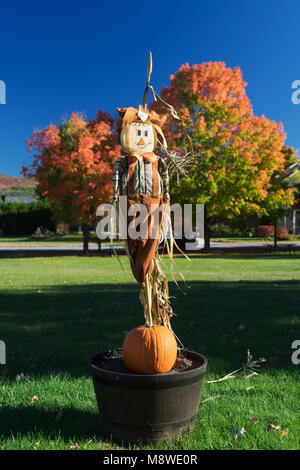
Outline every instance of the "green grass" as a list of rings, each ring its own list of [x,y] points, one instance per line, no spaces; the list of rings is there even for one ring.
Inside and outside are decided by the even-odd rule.
[[[83,239],[82,234],[78,234],[58,236],[60,235],[54,235],[40,239],[37,239],[25,236],[21,237],[0,237],[0,246],[13,244],[24,245],[26,246],[31,244],[35,245],[40,243],[45,244],[49,244],[64,243],[62,244],[71,243],[82,243]],[[91,237],[91,241],[96,241],[96,234],[92,232]]]
[[[0,260],[0,338],[7,343],[7,373],[0,375],[0,449],[67,449],[77,444],[82,449],[104,449],[121,448],[107,439],[103,439],[97,430],[97,407],[88,365],[89,357],[103,350],[121,346],[125,331],[143,322],[143,313],[139,302],[137,285],[133,282],[126,257],[122,257],[125,273],[121,269],[117,259],[106,257],[55,257],[51,258],[13,258]],[[174,330],[183,343],[207,356],[208,366],[196,425],[190,433],[157,447],[170,449],[300,449],[300,385],[299,368],[291,363],[291,343],[300,337],[300,256],[240,256],[194,255],[190,264],[185,260],[177,257],[177,263],[185,276],[188,287],[181,286],[186,296],[172,284],[173,306],[177,316],[173,321]],[[237,369],[245,360],[248,347],[255,357],[274,358],[262,365],[261,374],[247,379],[238,378],[218,383],[206,383]],[[269,427],[270,423],[290,430],[285,437]],[[246,430],[246,437],[236,440],[234,435],[243,426]],[[14,377],[22,372],[30,378],[19,384]],[[221,398],[203,401],[216,395]],[[38,399],[30,402],[38,394]]]
[[[211,240],[213,242],[233,242],[240,243],[244,242],[251,243],[260,242],[264,242],[268,240],[262,237],[211,237],[210,241]],[[272,240],[271,237],[270,240]]]

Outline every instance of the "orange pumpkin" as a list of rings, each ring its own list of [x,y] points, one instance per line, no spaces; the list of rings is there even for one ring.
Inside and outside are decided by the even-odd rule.
[[[145,374],[162,374],[170,371],[175,363],[177,355],[177,342],[172,332],[166,327],[159,325],[152,326],[154,327],[139,326],[131,330],[126,336],[123,343],[123,360],[127,368],[133,372]]]

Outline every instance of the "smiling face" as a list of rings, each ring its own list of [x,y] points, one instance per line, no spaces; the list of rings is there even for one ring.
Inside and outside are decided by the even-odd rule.
[[[127,152],[135,152],[139,153],[152,152],[156,145],[156,139],[153,128],[152,124],[145,124],[137,122],[134,122],[125,127],[121,132],[120,137],[120,142],[123,150]]]

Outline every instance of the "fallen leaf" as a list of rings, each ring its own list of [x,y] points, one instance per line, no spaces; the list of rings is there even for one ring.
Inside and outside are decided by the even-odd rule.
[[[30,403],[33,403],[39,399],[39,396],[37,395],[34,395],[32,398],[31,396]]]
[[[286,428],[282,430],[278,430],[279,435],[282,437],[284,437],[288,434],[289,430],[290,429]]]
[[[34,447],[39,447],[41,441],[39,439],[36,443],[35,441]]]
[[[248,387],[244,390],[248,391],[255,388],[257,386],[251,386],[249,387]]]
[[[277,361],[278,357],[276,356],[270,356],[268,360],[269,360],[269,362],[273,363]]]
[[[282,428],[280,427],[282,426],[278,425],[269,424],[270,427],[275,430],[279,430]]]
[[[75,445],[72,445],[68,448],[73,449],[80,449],[80,446],[76,443]]]
[[[256,417],[254,415],[251,419],[252,422],[257,422],[260,420]]]
[[[289,430],[290,429],[286,428],[282,430],[280,425],[275,425],[271,424],[269,425],[272,429],[276,430],[281,437],[285,437],[288,434]]]
[[[63,413],[61,409],[57,414],[56,416],[56,420],[57,422],[60,421],[63,415]]]
[[[237,439],[245,436],[246,431],[244,427],[243,427],[241,428],[240,428],[238,432],[235,435],[235,439]]]

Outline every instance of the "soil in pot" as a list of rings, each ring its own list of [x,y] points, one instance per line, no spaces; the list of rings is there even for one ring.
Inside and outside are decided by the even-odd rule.
[[[98,356],[96,361],[93,361],[95,365],[104,370],[119,373],[126,374],[132,374],[133,372],[127,369],[122,359],[122,354],[121,350],[115,349],[106,351],[101,355]],[[187,357],[183,351],[177,357],[176,361],[173,367],[167,374],[174,374],[182,372],[193,369],[199,366],[199,362]],[[136,375],[142,375],[141,373]]]

